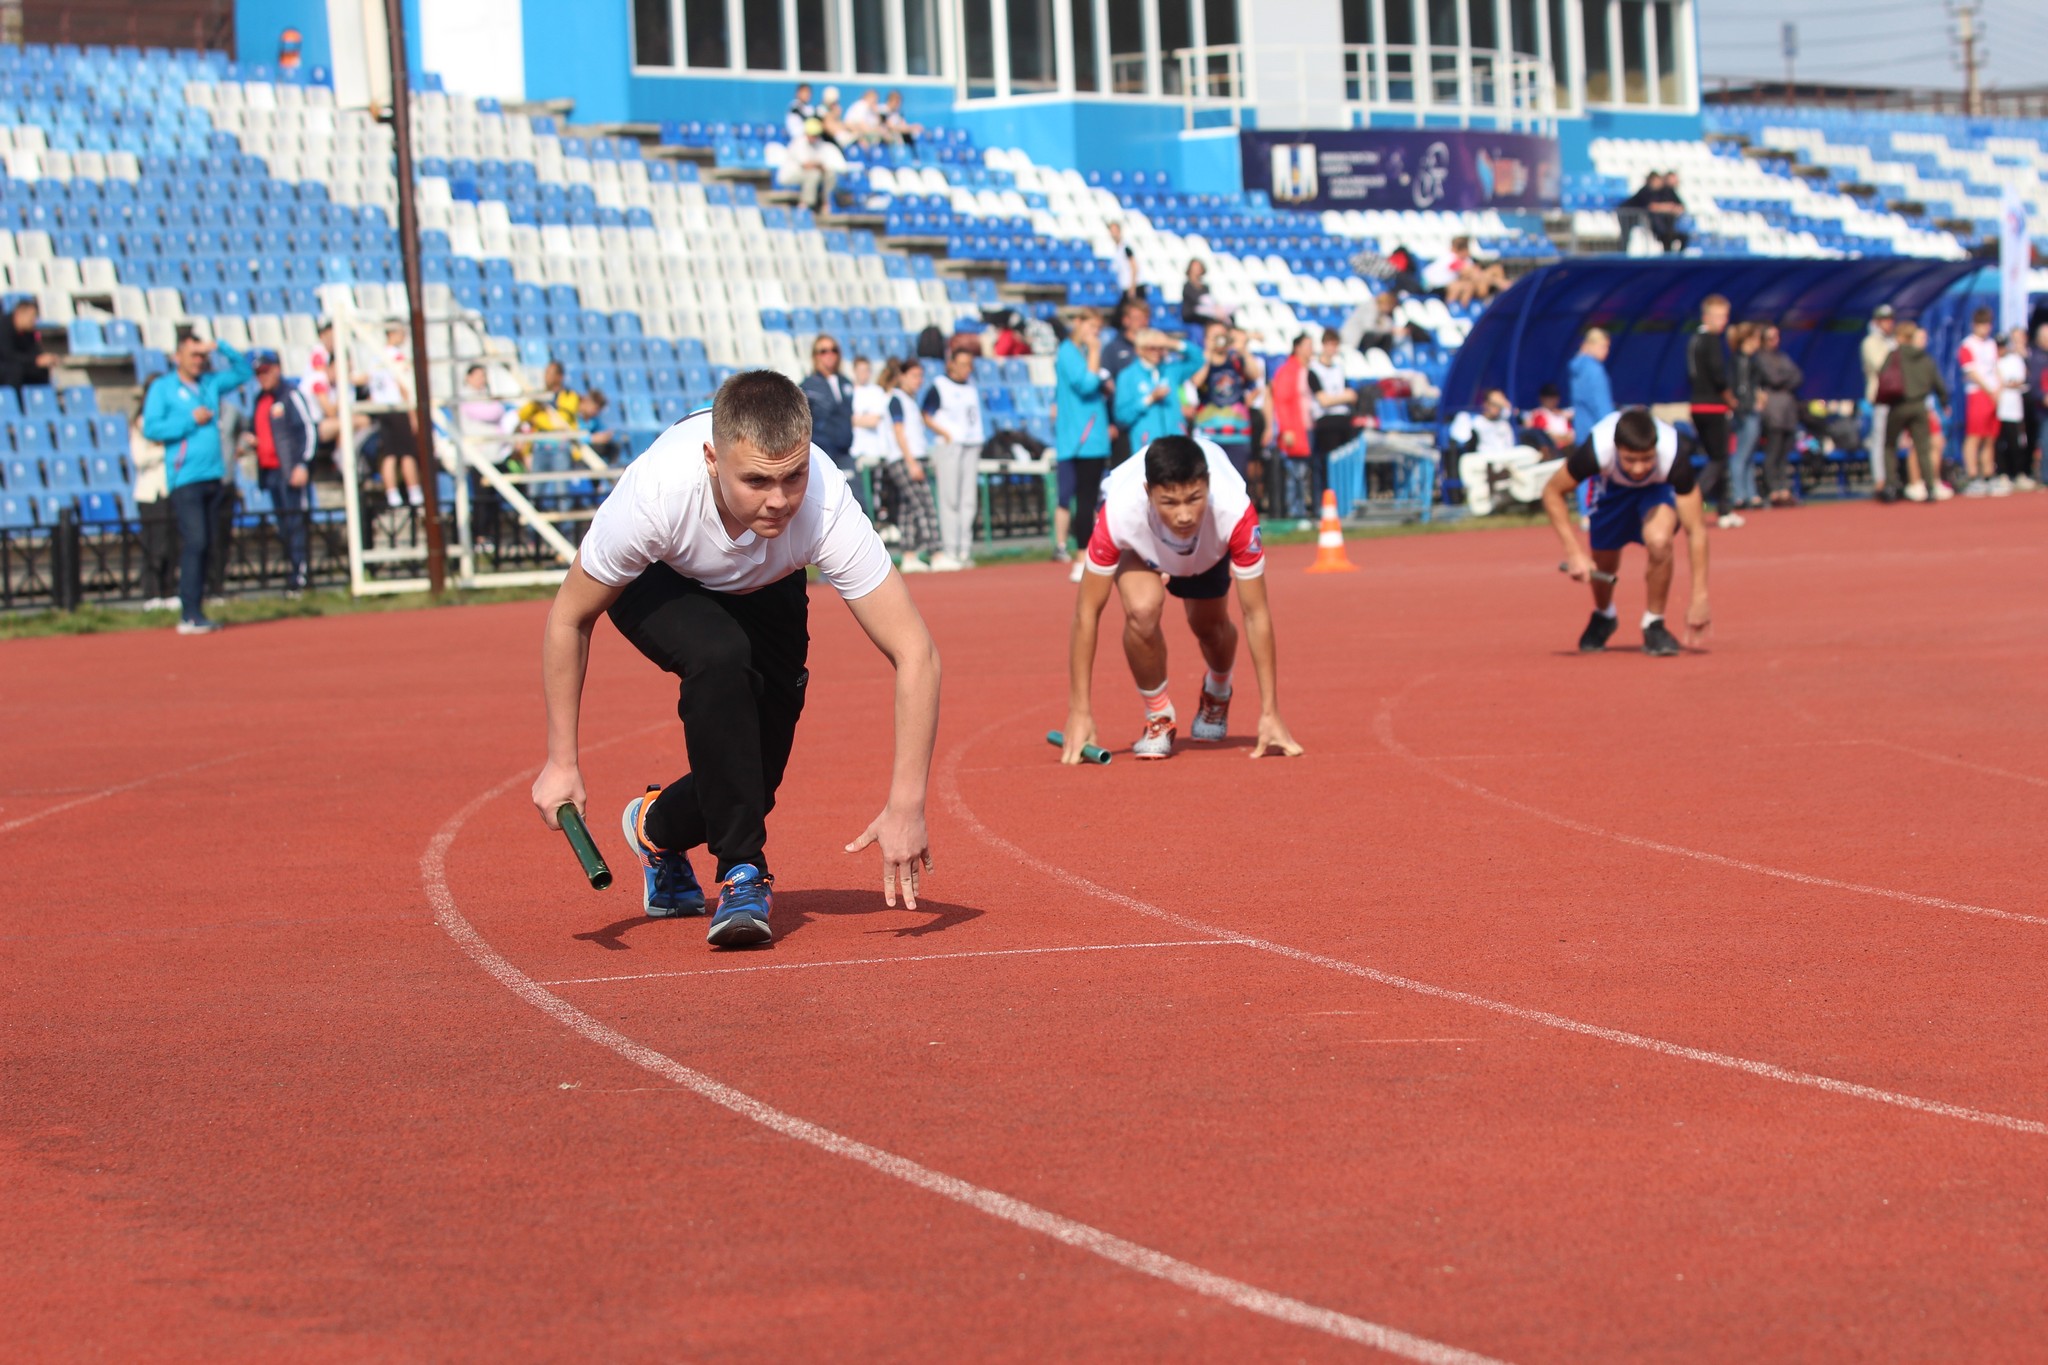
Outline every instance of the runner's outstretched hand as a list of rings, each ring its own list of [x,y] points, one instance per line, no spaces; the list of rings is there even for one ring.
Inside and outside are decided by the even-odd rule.
[[[845,852],[853,853],[879,843],[882,862],[882,882],[886,905],[895,906],[899,882],[907,908],[916,909],[921,869],[927,875],[933,867],[923,810],[905,811],[887,806],[856,840],[845,846]]]
[[[1265,755],[1269,751],[1291,757],[1301,755],[1304,751],[1302,746],[1294,740],[1283,721],[1276,715],[1261,715],[1256,741],[1248,756],[1255,759]]]

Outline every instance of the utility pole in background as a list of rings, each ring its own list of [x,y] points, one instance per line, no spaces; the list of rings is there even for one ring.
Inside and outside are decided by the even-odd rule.
[[[1788,107],[1796,107],[1797,103],[1795,76],[1795,65],[1798,54],[1798,27],[1796,23],[1788,21],[1781,25],[1782,47],[1785,66],[1785,78],[1786,100]]]
[[[1964,107],[1966,115],[1976,117],[1982,114],[1980,75],[1981,63],[1979,45],[1983,36],[1978,24],[1980,0],[1963,0],[1954,6],[1955,22],[1954,41],[1959,49],[1959,57],[1964,76]]]

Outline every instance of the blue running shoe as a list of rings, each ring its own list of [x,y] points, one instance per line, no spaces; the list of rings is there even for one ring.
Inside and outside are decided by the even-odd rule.
[[[709,944],[721,947],[749,946],[769,942],[772,938],[769,917],[772,906],[772,877],[750,864],[742,864],[733,868],[721,886],[721,897],[707,936]]]
[[[623,813],[622,826],[628,846],[633,850],[643,869],[643,911],[647,916],[658,918],[703,915],[707,907],[706,897],[685,853],[664,852],[649,845],[640,832],[643,808],[653,800],[660,788],[651,786],[645,796],[630,801]]]

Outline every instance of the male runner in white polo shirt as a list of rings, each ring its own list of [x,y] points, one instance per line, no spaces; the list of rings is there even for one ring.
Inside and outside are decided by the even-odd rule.
[[[1268,605],[1259,521],[1243,479],[1217,444],[1180,435],[1155,439],[1105,479],[1095,528],[1088,547],[1070,642],[1070,713],[1064,734],[1063,763],[1079,763],[1085,746],[1096,743],[1092,709],[1092,676],[1100,619],[1114,584],[1125,610],[1124,649],[1146,711],[1146,728],[1131,750],[1138,759],[1170,758],[1176,733],[1174,709],[1167,695],[1167,649],[1160,623],[1167,594],[1181,598],[1207,667],[1191,738],[1216,743],[1225,737],[1238,635],[1226,609],[1230,583],[1235,579],[1261,695],[1261,716],[1251,758],[1273,750],[1293,756],[1302,752],[1278,714],[1275,638]]]
[[[771,371],[736,374],[721,387],[712,406],[673,426],[630,466],[594,517],[549,615],[542,652],[549,755],[531,795],[550,828],[562,802],[584,808],[585,790],[578,766],[578,721],[591,629],[602,613],[648,658],[681,680],[679,709],[691,771],[627,805],[623,824],[644,871],[643,907],[652,917],[704,913],[705,900],[686,855],[701,843],[714,854],[722,894],[707,937],[714,946],[738,946],[768,941],[772,882],[764,855],[765,821],[791,751],[808,679],[806,566],[815,565],[897,672],[894,770],[885,809],[846,851],[880,845],[885,899],[893,906],[898,881],[913,908],[921,870],[931,869],[923,804],[938,715],[939,664],[930,636],[878,537],[831,460],[810,441],[810,404],[793,382]]]

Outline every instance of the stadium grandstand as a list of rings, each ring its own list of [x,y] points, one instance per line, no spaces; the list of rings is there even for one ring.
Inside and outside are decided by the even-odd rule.
[[[1046,543],[1056,426],[1055,350],[1075,311],[1142,297],[1155,327],[1198,335],[1202,318],[1225,318],[1268,374],[1302,333],[1342,332],[1344,373],[1376,396],[1359,406],[1346,513],[1459,514],[1455,459],[1404,499],[1360,472],[1368,462],[1443,460],[1449,420],[1480,397],[1447,389],[1458,348],[1487,305],[1489,270],[1510,281],[1603,257],[1955,261],[1957,297],[1990,291],[2003,213],[2048,215],[2048,120],[1705,100],[1691,0],[1323,0],[1262,8],[1227,0],[1055,4],[1050,0],[649,0],[600,6],[420,0],[404,9],[418,241],[403,241],[388,69],[346,5],[247,0],[232,9],[188,5],[145,36],[129,6],[83,6],[0,48],[0,260],[12,305],[33,300],[34,379],[0,391],[8,438],[0,494],[0,605],[146,599],[147,518],[136,497],[140,397],[190,334],[276,359],[285,380],[327,403],[308,512],[311,581],[374,591],[421,581],[432,505],[470,583],[558,573],[615,472],[739,368],[767,367],[803,378],[821,334],[871,362],[969,344],[989,428],[979,542]],[[296,587],[273,500],[244,441],[257,400],[252,382],[221,415],[231,458],[214,580],[224,592]],[[378,450],[406,446],[367,371],[411,364],[385,344],[387,322],[410,323],[407,252],[417,252],[436,477],[431,504],[407,502]],[[1650,176],[1676,175],[1679,213],[1664,218],[1628,204]],[[1299,513],[1284,477],[1260,488],[1271,513]],[[1854,409],[1861,391],[1802,395]],[[1683,399],[1669,384],[1624,399]],[[137,35],[200,46],[135,46]]]

